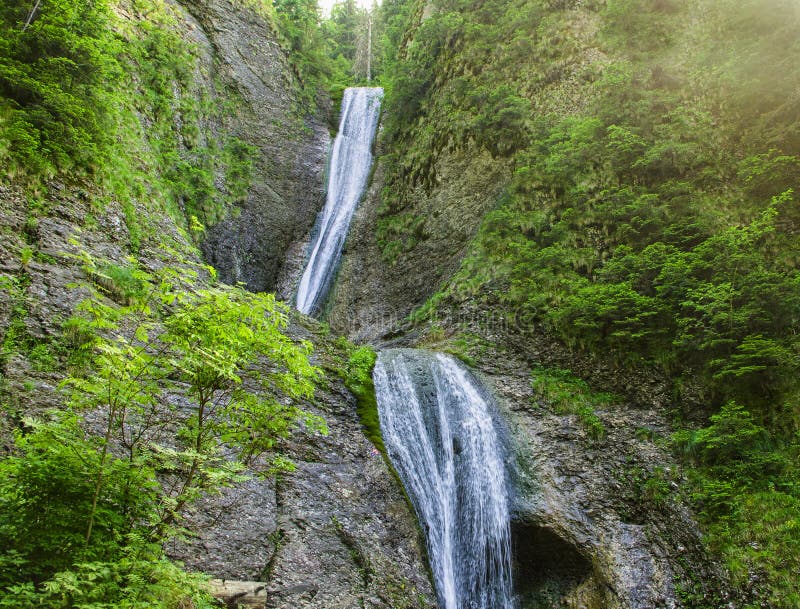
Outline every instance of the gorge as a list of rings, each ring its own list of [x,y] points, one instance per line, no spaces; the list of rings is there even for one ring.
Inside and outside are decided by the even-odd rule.
[[[800,63],[800,12],[796,0],[386,0],[373,6],[341,0],[323,14],[314,0],[9,0],[0,7],[0,609],[175,609],[247,606],[274,609],[795,609],[800,603],[798,350],[800,338]]]
[[[399,473],[426,533],[428,551],[441,609],[515,609],[511,578],[511,551],[506,456],[496,431],[485,392],[452,357],[410,350],[394,351],[381,351],[373,374],[382,437],[390,460]],[[297,308],[303,313],[319,314],[335,275],[352,216],[364,190],[372,162],[370,149],[378,121],[380,89],[349,88],[344,91],[339,129],[329,161],[326,202],[315,229],[316,234],[297,292]]]

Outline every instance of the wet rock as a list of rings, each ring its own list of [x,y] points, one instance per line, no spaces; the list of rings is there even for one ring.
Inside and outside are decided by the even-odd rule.
[[[289,247],[305,239],[323,202],[323,174],[330,137],[327,125],[327,108],[323,102],[321,109],[300,100],[301,84],[271,28],[270,22],[253,8],[231,0],[200,0],[181,3],[186,11],[184,31],[203,51],[203,66],[198,75],[200,86],[217,103],[227,103],[223,97],[238,96],[237,108],[224,125],[211,125],[212,131],[224,130],[258,149],[254,165],[255,179],[245,200],[237,204],[227,217],[206,231],[201,246],[205,259],[217,269],[221,280],[231,284],[242,282],[252,291],[270,291],[275,290]]]
[[[315,405],[308,408],[327,419],[328,436],[298,434],[288,447],[288,455],[296,464],[295,471],[280,475],[274,484],[253,481],[226,491],[223,497],[209,497],[186,517],[196,538],[187,544],[172,544],[170,553],[190,566],[224,578],[264,581],[269,606],[278,609],[347,609],[362,605],[383,609],[431,609],[436,606],[423,555],[423,546],[410,506],[379,452],[363,435],[356,412],[355,399],[339,381],[331,379],[330,387],[319,394]],[[297,336],[308,337],[300,327],[294,326],[289,330]]]
[[[494,391],[508,424],[509,441],[516,456],[514,471],[516,490],[512,530],[517,590],[522,598],[521,608],[568,607],[623,609],[673,608],[682,606],[677,586],[691,580],[710,592],[724,588],[724,576],[703,547],[700,531],[682,499],[666,481],[679,472],[670,455],[653,439],[666,435],[668,427],[657,404],[647,408],[624,401],[595,412],[604,425],[605,437],[592,438],[575,415],[559,413],[544,400],[541,406],[532,409],[528,405],[536,399],[526,364],[512,353],[499,354],[490,350],[476,365],[479,370],[487,366],[481,377]],[[659,475],[670,491],[651,498],[644,491],[643,482]],[[644,425],[655,434],[636,434]]]
[[[357,340],[373,340],[398,327],[412,310],[423,303],[459,266],[467,245],[477,230],[483,216],[491,207],[511,174],[507,163],[493,159],[485,150],[470,149],[439,157],[436,162],[437,184],[429,189],[419,187],[408,193],[412,202],[402,212],[414,218],[423,218],[424,222],[413,239],[407,239],[397,255],[387,256],[383,253],[377,230],[381,218],[382,196],[386,168],[379,158],[370,187],[354,216],[337,280],[329,298],[330,310],[327,317],[332,329],[346,334]]]

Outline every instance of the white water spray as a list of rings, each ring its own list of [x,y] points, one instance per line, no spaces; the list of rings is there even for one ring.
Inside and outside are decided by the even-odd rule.
[[[318,222],[318,229],[297,293],[296,306],[302,313],[318,315],[323,304],[337,268],[353,214],[365,188],[373,161],[371,148],[378,122],[383,89],[360,87],[345,89],[342,102],[339,132],[335,139],[331,155],[326,202]]]
[[[509,506],[502,446],[498,438],[488,402],[476,381],[465,367],[448,355],[402,349],[381,352],[374,372],[374,377],[382,434],[390,459],[397,470],[425,529],[431,565],[442,609],[514,609],[512,587]]]

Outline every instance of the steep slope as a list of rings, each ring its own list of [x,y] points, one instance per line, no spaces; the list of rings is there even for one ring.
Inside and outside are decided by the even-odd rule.
[[[91,60],[112,65],[106,69],[118,80],[93,84],[95,96],[108,96],[115,103],[88,108],[110,131],[110,138],[81,143],[102,152],[88,164],[75,157],[50,158],[47,145],[35,150],[42,167],[25,166],[19,149],[6,145],[37,125],[11,122],[30,108],[3,96],[0,153],[6,163],[0,189],[0,434],[4,458],[18,453],[12,434],[24,439],[51,408],[63,412],[69,393],[60,384],[66,375],[81,376],[87,356],[81,305],[91,295],[109,315],[137,301],[145,284],[155,294],[165,286],[142,283],[141,274],[165,273],[185,282],[187,297],[217,282],[198,245],[228,282],[245,281],[251,289],[273,288],[290,243],[307,235],[321,200],[322,170],[328,137],[321,111],[309,99],[263,3],[215,1],[180,4],[135,0],[112,5],[115,12],[102,15],[110,32],[92,31],[110,46]],[[305,327],[293,319],[285,330],[294,346],[312,340],[318,345],[311,360],[323,369],[314,400],[303,400],[302,407],[328,420],[328,436],[293,431],[279,449],[297,465],[294,471],[283,471],[279,480],[251,478],[202,499],[186,514],[187,542],[169,544],[168,553],[190,567],[219,578],[256,580],[274,607],[431,607],[431,589],[413,516],[386,464],[361,431],[354,396],[343,385],[348,347],[327,337],[316,325]],[[24,605],[34,584],[14,580],[18,558],[2,563],[2,577],[21,586],[2,590],[3,603]],[[158,395],[161,408],[177,417],[191,396],[188,388]],[[70,20],[72,10],[104,10],[104,2],[57,5],[42,19]],[[20,27],[30,8],[19,3],[11,22]],[[243,378],[248,390],[257,387],[258,369]],[[10,53],[0,57],[0,77],[7,78]],[[91,430],[104,412],[83,414]],[[56,110],[49,99],[29,115]],[[77,99],[87,91],[69,90]],[[8,80],[0,80],[6,96]]]
[[[534,36],[530,30],[537,27],[535,7],[527,7],[532,14],[514,15],[515,6],[487,7],[482,11],[466,6],[460,11],[440,8],[434,3],[409,2],[412,8],[407,26],[410,33],[394,68],[388,70],[398,84],[387,87],[387,107],[379,160],[372,188],[355,220],[330,317],[333,328],[356,329],[359,334],[374,337],[401,323],[412,310],[425,302],[459,267],[486,213],[497,206],[513,175],[517,133],[531,117],[550,113],[569,114],[585,107],[590,93],[582,84],[585,75],[603,64],[603,56],[593,43],[599,26],[596,13],[588,7],[565,12],[564,22],[555,18],[538,27],[542,33]],[[469,19],[482,20],[513,37],[514,42],[495,55],[499,32],[493,40],[465,40],[461,29]],[[541,77],[539,59],[545,51],[554,73]],[[529,81],[525,95],[515,90],[516,80]],[[520,107],[503,108],[507,97]],[[364,320],[349,324],[353,312]],[[454,107],[453,97],[466,107]],[[555,35],[560,43],[550,44]],[[495,65],[486,55],[494,55]]]
[[[796,54],[800,17],[796,3],[782,1],[734,3],[723,0],[665,2],[505,0],[494,2],[391,2],[383,7],[387,25],[406,19],[400,52],[389,59],[386,106],[376,177],[354,223],[329,316],[330,325],[355,337],[448,349],[490,371],[500,369],[499,394],[512,390],[509,415],[522,443],[534,447],[534,477],[544,480],[536,501],[561,495],[563,484],[576,489],[576,496],[557,498],[554,518],[533,508],[552,530],[611,539],[613,527],[643,526],[645,555],[665,558],[677,601],[687,606],[721,606],[720,572],[707,558],[691,518],[701,521],[708,547],[731,572],[738,600],[788,608],[797,604],[798,590],[785,576],[796,567],[796,482],[798,270],[798,71],[789,58]],[[594,544],[584,536],[583,556],[592,555]],[[593,556],[613,572],[615,560]],[[595,520],[593,534],[576,521]],[[627,464],[604,471],[597,463]],[[615,399],[586,397],[614,393]]]
[[[233,0],[185,2],[186,35],[195,37],[201,51],[200,85],[208,91],[210,103],[235,107],[219,124],[211,126],[211,132],[226,131],[259,150],[252,168],[254,178],[246,195],[228,213],[226,219],[210,227],[202,237],[201,248],[207,261],[217,268],[223,281],[230,283],[242,282],[252,291],[276,290],[287,252],[306,238],[324,198],[322,178],[330,139],[326,116],[301,98],[302,87],[285,52],[277,41],[273,25],[254,11],[241,10]]]
[[[113,81],[100,80],[60,93],[72,103],[84,105],[87,116],[67,113],[56,93],[37,101],[34,94],[9,87],[11,70],[33,69],[25,86],[53,91],[46,78],[60,78],[59,63],[71,65],[81,57],[57,57],[59,38],[71,35],[59,20],[75,19],[71,11],[91,10],[80,4],[68,9],[58,5],[40,18],[57,46],[50,64],[41,66],[11,57],[4,65],[2,134],[6,143],[35,142],[36,151],[6,145],[1,149],[7,168],[4,176],[3,252],[5,327],[19,323],[33,341],[55,336],[82,296],[66,289],[81,271],[73,256],[81,250],[121,266],[132,255],[145,270],[196,258],[198,242],[225,282],[245,282],[253,291],[273,288],[292,239],[305,239],[321,201],[322,175],[328,138],[321,111],[307,100],[265,5],[233,2],[190,3],[202,23],[178,3],[161,4],[140,0],[98,7],[103,20],[94,34],[107,46],[80,69],[93,69]],[[6,354],[18,352],[31,341],[5,333]],[[68,131],[90,120],[106,131],[81,131],[82,141]],[[59,111],[63,113],[64,133],[45,131]],[[32,32],[31,53],[48,53],[35,45],[39,32]],[[96,158],[78,156],[84,149],[96,151]],[[233,44],[233,33],[241,36],[245,46]],[[14,299],[22,299],[18,314],[12,310]],[[20,4],[16,18],[28,14]],[[28,162],[35,151],[38,164]],[[96,44],[89,36],[81,44]]]

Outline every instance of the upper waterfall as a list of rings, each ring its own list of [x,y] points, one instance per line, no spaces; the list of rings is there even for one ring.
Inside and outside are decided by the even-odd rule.
[[[374,377],[382,435],[390,458],[397,470],[425,529],[432,569],[442,609],[513,609],[514,603],[512,590],[509,503],[502,445],[498,437],[489,402],[481,388],[466,368],[450,356],[415,350],[401,349],[381,352],[374,371]]]
[[[353,214],[365,187],[372,165],[371,147],[378,122],[383,88],[358,87],[345,89],[342,101],[339,132],[335,139],[330,159],[326,202],[317,224],[317,229],[307,264],[301,279],[295,304],[302,313],[317,314],[323,304],[338,264]]]

